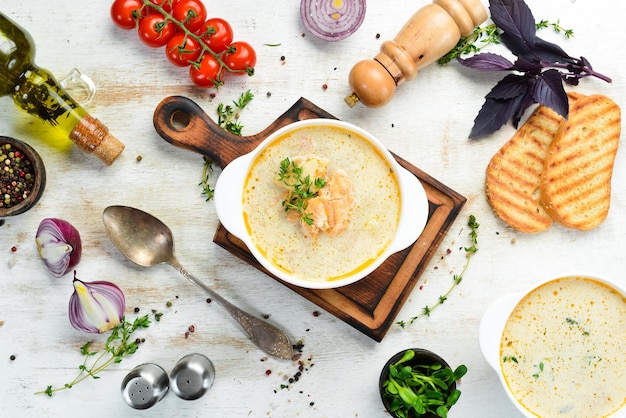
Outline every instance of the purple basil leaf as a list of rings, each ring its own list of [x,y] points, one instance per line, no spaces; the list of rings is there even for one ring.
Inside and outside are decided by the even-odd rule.
[[[577,61],[570,56],[559,46],[543,39],[539,37],[535,37],[535,41],[533,47],[534,53],[543,63],[560,63],[569,64],[574,63]]]
[[[569,107],[567,95],[563,87],[562,82],[561,75],[559,71],[555,69],[548,69],[538,76],[532,90],[532,94],[535,101],[550,108],[563,117],[567,119]]]
[[[467,67],[484,71],[501,71],[513,69],[513,63],[507,59],[499,55],[491,53],[480,53],[468,58],[457,58],[458,62]]]
[[[536,103],[533,98],[531,92],[530,85],[529,90],[520,101],[519,107],[511,118],[513,127],[517,129],[520,121],[524,113],[532,104]]]
[[[506,76],[499,82],[493,88],[485,97],[488,99],[504,100],[514,98],[524,94],[528,91],[528,77],[514,74],[510,74]]]
[[[513,68],[518,71],[533,74],[540,74],[543,68],[541,64],[535,61],[529,61],[523,57],[520,56],[516,61]]]
[[[574,86],[578,86],[579,85],[580,77],[578,76],[564,76],[563,78],[563,82],[564,81],[570,85]]]
[[[502,41],[514,55],[527,57],[528,60],[532,60],[536,31],[535,20],[530,9],[523,0],[490,0],[490,11],[491,17],[496,26],[503,31],[500,37]]]
[[[527,82],[524,77],[509,75],[499,82],[486,97],[486,100],[474,121],[474,125],[470,133],[469,138],[473,139],[490,135],[496,131],[516,115],[521,114],[520,107],[524,105],[528,102],[527,97],[529,92]]]

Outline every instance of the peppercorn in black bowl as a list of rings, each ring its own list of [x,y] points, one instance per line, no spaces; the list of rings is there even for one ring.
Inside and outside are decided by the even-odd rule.
[[[10,137],[0,136],[0,218],[18,215],[25,212],[34,206],[42,196],[46,181],[46,173],[44,164],[39,154],[29,145],[22,141]]]

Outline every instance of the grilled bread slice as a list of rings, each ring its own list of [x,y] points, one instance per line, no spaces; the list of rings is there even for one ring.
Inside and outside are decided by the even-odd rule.
[[[584,231],[595,228],[605,220],[609,211],[611,192],[611,179],[621,131],[621,114],[619,106],[609,98],[603,95],[595,94],[578,99],[570,108],[568,120],[564,122],[548,150],[541,182],[541,200],[546,210],[555,221],[566,227]]]
[[[561,116],[546,106],[539,106],[513,136],[491,159],[486,170],[485,190],[488,201],[496,215],[505,222],[517,230],[528,233],[534,233],[542,231],[548,228],[552,222],[550,215],[544,210],[540,197],[540,182],[547,152],[550,145],[564,120]],[[584,95],[576,93],[568,93],[570,107],[575,100]]]

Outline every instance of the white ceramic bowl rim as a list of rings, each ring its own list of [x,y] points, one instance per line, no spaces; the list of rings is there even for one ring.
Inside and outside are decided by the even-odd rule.
[[[334,288],[354,283],[366,276],[377,268],[392,254],[402,250],[414,243],[424,230],[428,217],[428,201],[425,190],[416,176],[401,166],[379,140],[364,130],[350,123],[332,119],[310,119],[292,123],[275,131],[264,140],[251,152],[237,158],[225,167],[218,179],[215,188],[215,202],[217,215],[223,226],[231,233],[244,242],[257,261],[272,274],[285,282],[302,287],[315,289]],[[252,241],[245,227],[242,204],[242,196],[246,178],[252,163],[258,154],[264,150],[270,143],[289,132],[312,126],[328,126],[342,128],[356,133],[372,143],[390,163],[397,175],[402,200],[400,218],[393,240],[380,257],[366,268],[351,276],[331,281],[311,281],[299,279],[285,273],[263,257]]]
[[[502,333],[510,315],[520,301],[528,294],[540,287],[550,282],[561,279],[571,277],[580,277],[589,278],[605,284],[621,293],[626,299],[626,288],[618,283],[595,274],[575,273],[561,275],[542,281],[531,287],[526,291],[507,294],[499,298],[490,305],[484,313],[480,323],[479,332],[479,342],[482,353],[485,359],[496,372],[505,392],[511,401],[524,416],[531,418],[537,418],[524,407],[523,407],[510,391],[502,373],[500,366],[500,345]],[[608,418],[623,418],[626,414],[626,404],[617,411]]]

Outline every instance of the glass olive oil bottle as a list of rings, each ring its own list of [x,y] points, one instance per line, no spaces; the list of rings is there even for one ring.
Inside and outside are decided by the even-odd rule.
[[[108,128],[89,114],[65,91],[52,74],[34,64],[35,52],[35,45],[30,34],[6,16],[0,12],[0,96],[11,95],[18,108],[52,125],[60,135],[73,141],[78,148],[88,153],[92,153],[109,166],[123,150],[125,146],[108,132]]]

